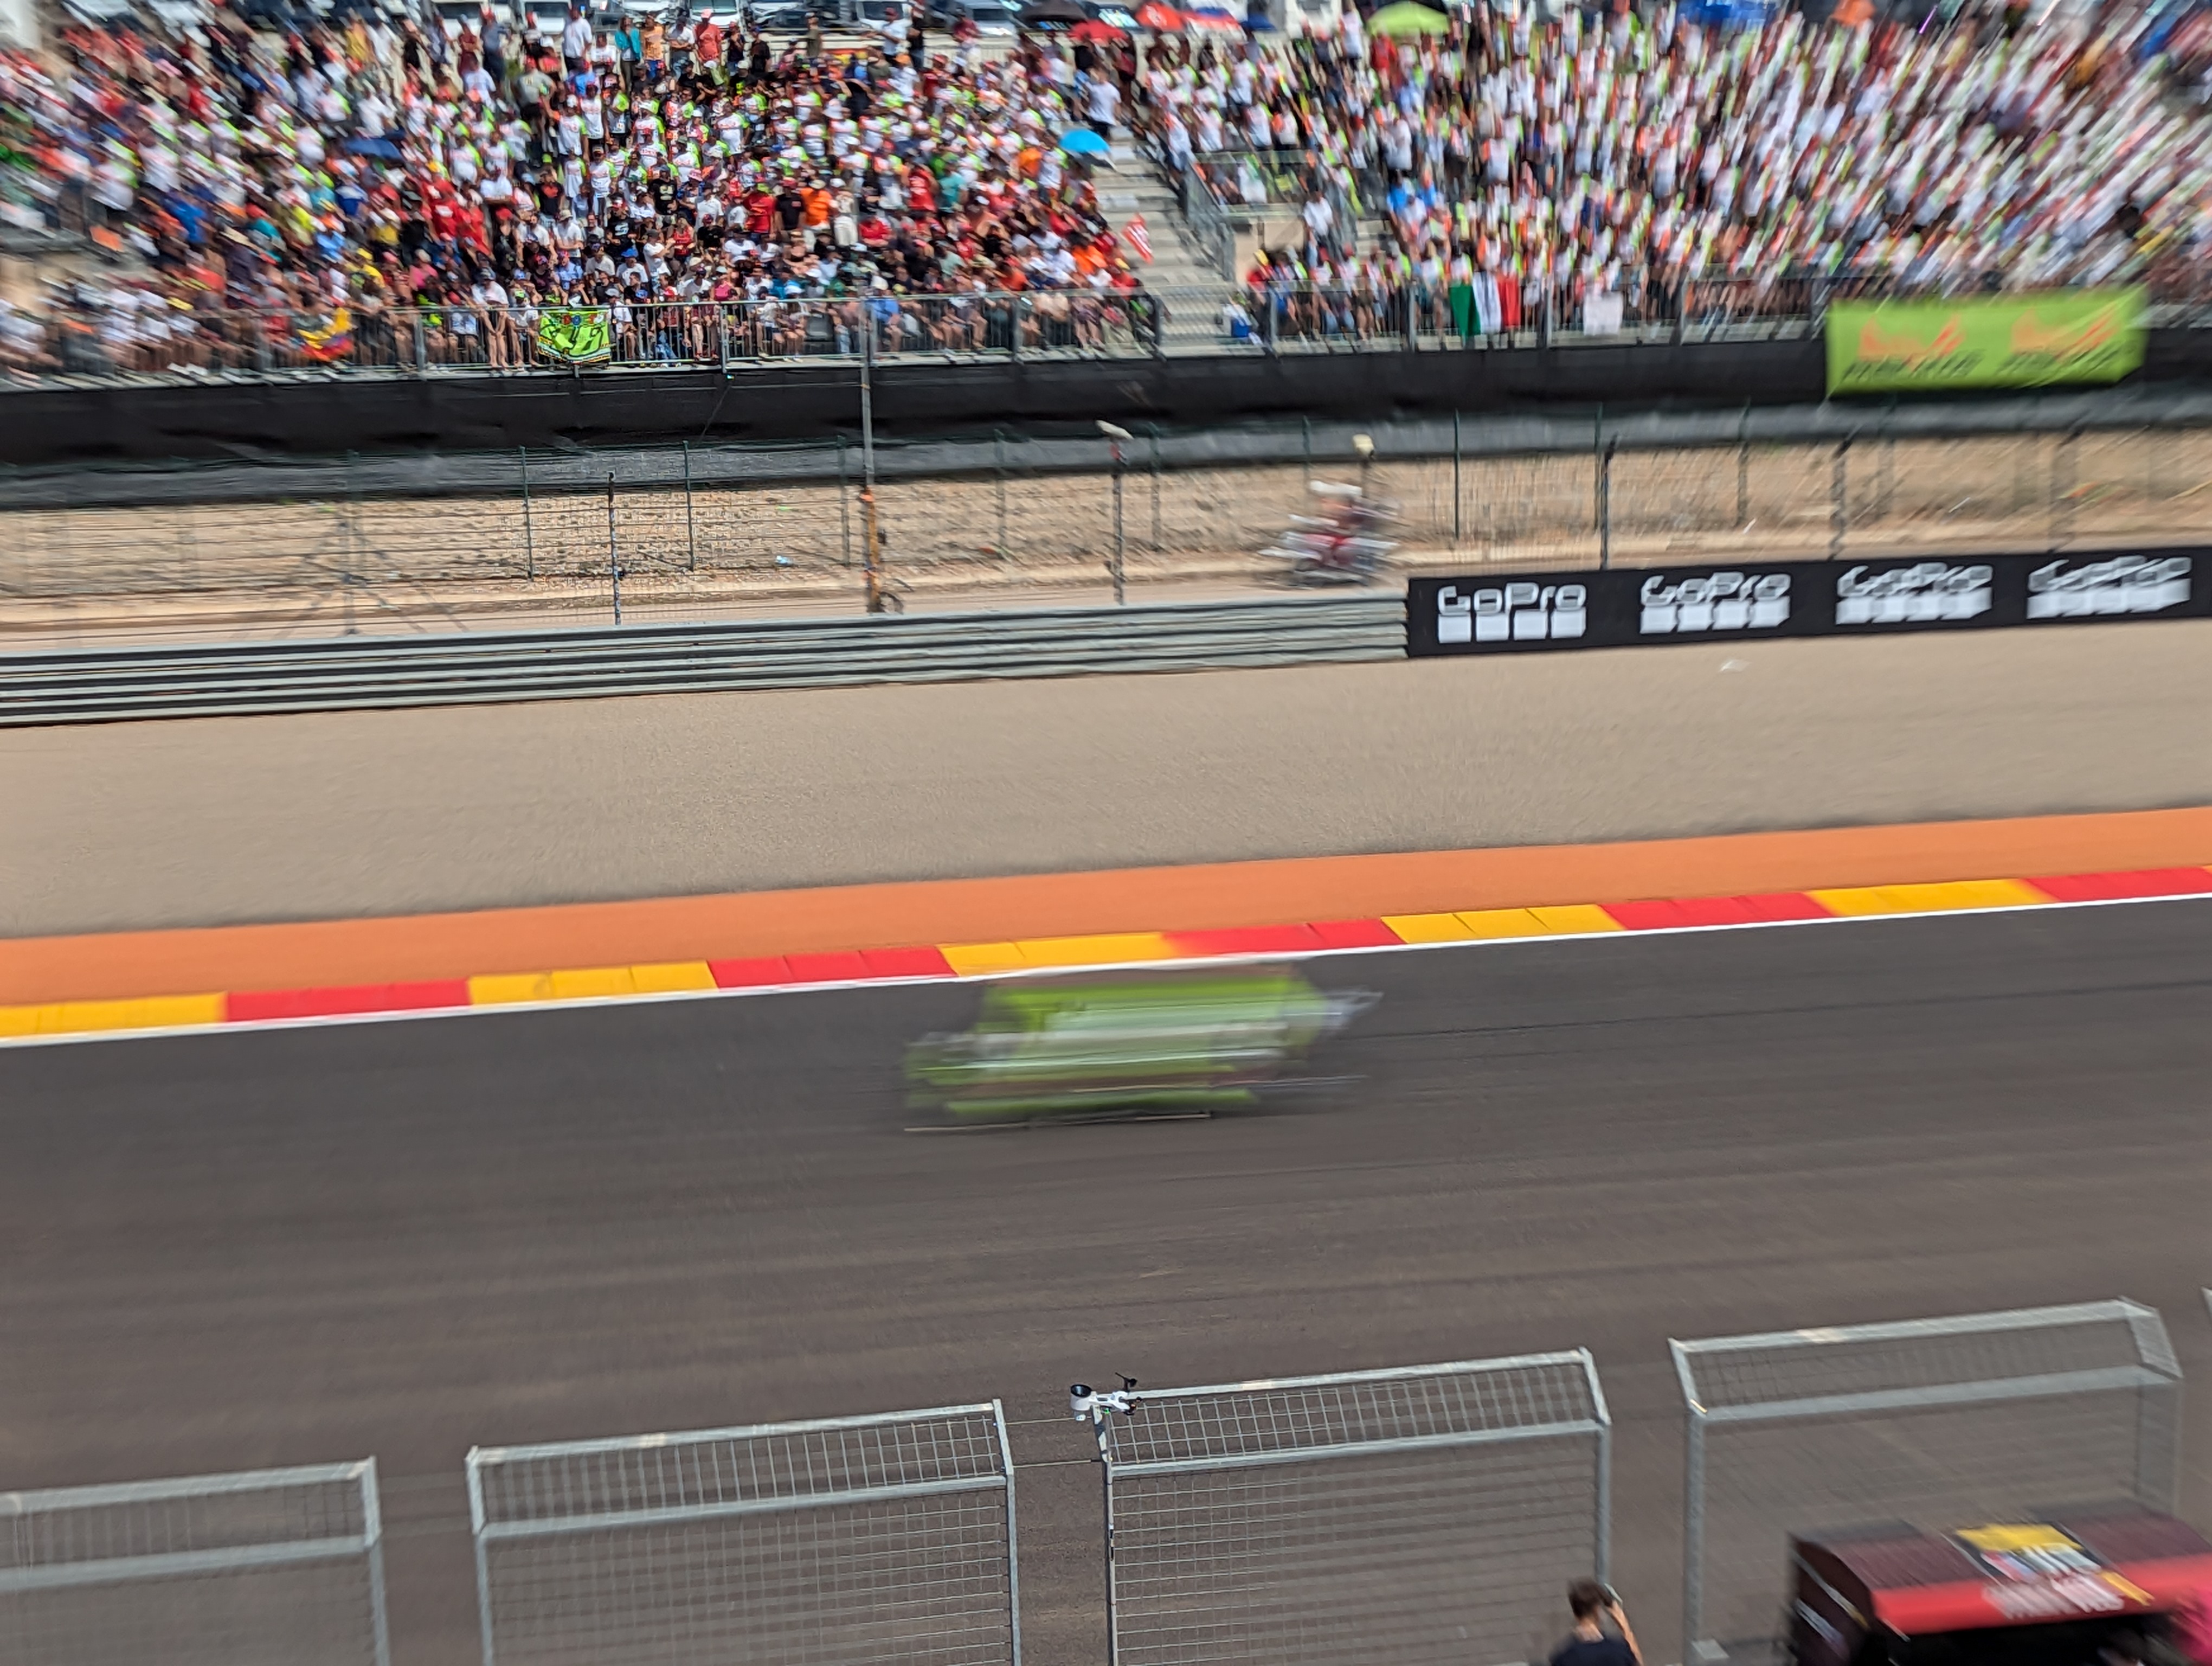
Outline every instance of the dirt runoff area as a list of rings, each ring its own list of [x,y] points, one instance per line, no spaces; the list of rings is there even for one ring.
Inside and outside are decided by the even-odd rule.
[[[855,481],[841,484],[623,489],[599,493],[423,499],[331,497],[243,505],[20,511],[0,514],[0,645],[19,648],[127,640],[365,634],[609,622],[619,589],[624,618],[675,620],[849,611],[863,606],[869,508]],[[2197,542],[2212,533],[2212,429],[1875,442],[1843,453],[1826,444],[1618,453],[1607,472],[1591,454],[1385,461],[1366,483],[1400,507],[1401,569],[1577,567],[1608,556],[1620,564]],[[1261,553],[1311,502],[1298,465],[1160,472],[1137,465],[1121,477],[1000,472],[883,484],[873,505],[890,605],[916,609],[1036,605],[1103,600],[1115,550],[1137,600],[1247,593],[1282,581],[1284,563]]]

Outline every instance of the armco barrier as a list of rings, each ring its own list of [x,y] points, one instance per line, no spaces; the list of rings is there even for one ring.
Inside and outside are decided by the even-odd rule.
[[[1020,1666],[1015,1487],[1002,1410],[996,1402],[901,1414],[473,1451],[467,1457],[484,1666],[866,1666],[866,1663],[929,1661],[933,1666]]]
[[[354,1462],[0,1495],[0,1659],[41,1666],[141,1666],[154,1660],[189,1666],[388,1666],[381,1539],[374,1460]]]
[[[2041,555],[1899,556],[1824,562],[1751,561],[1664,568],[1416,578],[1409,584],[1407,653],[1414,656],[1510,653],[1690,641],[1715,642],[1813,635],[1889,634],[2212,616],[2212,550],[2181,548]]]
[[[1575,1352],[1140,1394],[1133,1412],[1107,1426],[1104,1456],[1109,1666],[1275,1666],[1352,1661],[1470,1665],[1542,1658],[1542,1626],[1568,1580],[1607,1571],[1609,1509],[1609,1416],[1589,1353]]]
[[[2114,1300],[2070,1306],[1672,1343],[1686,1411],[1685,1630],[1691,1661],[1763,1656],[1782,1626],[1789,1534],[1905,1520],[1923,1529],[1948,1529],[2008,1519],[2036,1521],[2064,1505],[2124,1499],[2170,1512],[2179,1482],[2180,1368],[2158,1312],[2132,1302]]]
[[[1396,593],[1097,608],[380,639],[360,638],[0,656],[0,726],[484,702],[808,686],[1139,672],[1395,659],[1405,653],[1404,599]]]

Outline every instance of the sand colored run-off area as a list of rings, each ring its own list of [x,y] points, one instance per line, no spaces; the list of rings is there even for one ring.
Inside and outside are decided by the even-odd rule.
[[[1880,822],[1908,823],[2211,804],[2212,620],[1858,640],[1830,639],[1200,673],[815,690],[0,731],[0,938],[1279,858],[1638,840]],[[1990,874],[2057,871],[2045,857]]]
[[[866,514],[856,478],[842,483],[702,486],[436,499],[355,496],[266,503],[0,513],[0,644],[27,648],[75,642],[236,635],[313,635],[611,622],[618,569],[627,621],[842,612],[861,606]],[[1624,564],[1942,550],[2067,548],[2203,539],[2212,531],[2212,429],[1937,441],[1869,440],[1841,454],[1828,444],[1617,453],[1604,493],[1592,454],[1383,460],[1373,483],[1401,506],[1407,567],[1583,565],[1598,559],[1600,496],[1610,501],[1610,556]],[[1101,599],[1117,520],[1110,475],[1051,476],[1015,467],[962,477],[884,483],[876,497],[890,595],[913,608],[1042,605]],[[1132,588],[1155,599],[1249,592],[1280,574],[1257,554],[1308,502],[1301,465],[1156,472],[1138,461],[1121,480],[1119,536]]]

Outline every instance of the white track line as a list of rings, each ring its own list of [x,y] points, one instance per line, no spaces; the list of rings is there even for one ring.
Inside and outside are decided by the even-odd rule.
[[[721,988],[262,1019],[0,1038],[1,1049],[474,1017],[739,998],[1190,969],[1199,965],[1279,964],[1322,959],[1455,950],[1506,950],[1538,945],[1645,940],[1662,937],[1807,927],[1876,925],[1907,920],[1958,919],[2152,903],[2212,903],[2212,892],[2206,892],[1865,915],[1389,945],[1270,953],[1221,955],[1042,968],[1010,969],[980,974],[852,979]]]

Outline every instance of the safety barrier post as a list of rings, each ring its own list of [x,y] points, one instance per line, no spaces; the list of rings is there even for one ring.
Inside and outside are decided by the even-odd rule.
[[[691,469],[691,457],[688,438],[682,441],[682,467],[687,543],[687,564],[690,570],[696,571],[697,567]]]
[[[607,477],[606,500],[609,564],[611,587],[613,623],[618,626],[622,623],[622,608],[620,586],[622,572],[618,556],[616,502],[615,476],[611,471]]]
[[[1609,569],[1611,563],[1612,518],[1611,509],[1613,465],[1618,441],[1608,436],[1604,443],[1601,455],[1598,486],[1599,542],[1600,566],[1601,569]]]
[[[531,492],[526,446],[518,446],[520,490],[524,524],[526,580],[534,582],[534,521]]]
[[[1740,416],[1738,433],[1735,526],[1740,530],[1747,530],[1751,523],[1749,503],[1749,477],[1750,449],[1748,440],[1750,406],[1747,404]]]
[[[1848,458],[1851,440],[1847,436],[1838,441],[1834,449],[1832,465],[1832,532],[1829,559],[1837,560],[1843,556],[1848,528]]]

